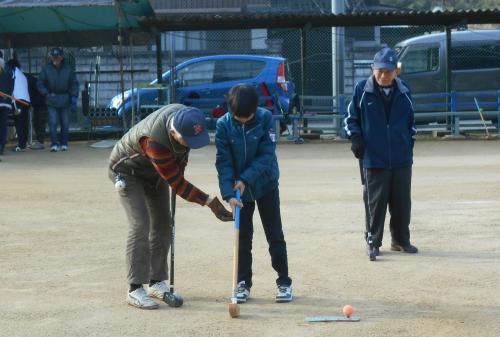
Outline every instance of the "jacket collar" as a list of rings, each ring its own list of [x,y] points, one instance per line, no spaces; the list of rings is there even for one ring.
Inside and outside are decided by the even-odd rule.
[[[371,75],[366,82],[366,83],[363,90],[366,92],[375,93],[375,87],[374,82],[375,80],[373,75]],[[399,92],[403,94],[408,93],[409,91],[408,87],[398,78],[395,79],[396,86]]]
[[[257,110],[252,119],[251,119],[244,124],[247,126],[252,125],[256,122],[257,118]],[[230,118],[234,124],[235,124],[241,127],[243,126],[243,123],[242,123],[235,119],[233,114],[234,113],[230,112]]]

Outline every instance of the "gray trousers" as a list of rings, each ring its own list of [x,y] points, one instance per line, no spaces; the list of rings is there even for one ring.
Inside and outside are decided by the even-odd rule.
[[[152,280],[168,280],[168,266],[167,257],[171,242],[171,230],[169,200],[169,184],[161,178],[156,186],[134,176],[121,174],[126,184],[125,189],[119,192],[121,203],[125,210],[129,224],[126,248],[126,263],[128,284],[145,284]]]
[[[412,166],[408,167],[393,169],[363,169],[366,190],[363,196],[366,198],[365,207],[367,214],[367,231],[371,231],[373,244],[376,247],[380,247],[382,243],[387,205],[391,214],[390,223],[391,238],[393,242],[404,246],[410,244],[410,233],[409,229],[411,213],[411,186]]]

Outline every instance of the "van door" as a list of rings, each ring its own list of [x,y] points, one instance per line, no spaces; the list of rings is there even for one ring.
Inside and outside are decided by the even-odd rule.
[[[399,60],[401,64],[401,73],[400,77],[410,86],[412,93],[433,93],[445,91],[445,77],[444,57],[444,52],[440,50],[440,43],[419,45],[412,45],[408,46],[403,50]]]

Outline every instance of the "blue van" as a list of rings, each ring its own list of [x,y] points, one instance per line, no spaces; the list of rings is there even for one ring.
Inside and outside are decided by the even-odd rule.
[[[190,59],[177,65],[174,72],[175,102],[197,107],[204,111],[207,117],[219,117],[226,112],[225,97],[231,87],[239,83],[254,84],[262,98],[259,104],[278,114],[287,113],[292,109],[293,102],[298,102],[295,92],[295,86],[291,81],[287,62],[285,58],[253,55],[213,55]],[[131,111],[133,93],[133,104],[137,107],[139,101],[140,106],[156,106],[164,104],[162,98],[166,100],[167,94],[165,90],[146,88],[125,91],[125,103],[123,104],[121,94],[113,97],[108,107],[117,109],[120,117],[124,110],[128,115]],[[165,87],[170,83],[170,70],[162,75],[162,81]],[[158,80],[154,80],[150,84],[153,88]]]

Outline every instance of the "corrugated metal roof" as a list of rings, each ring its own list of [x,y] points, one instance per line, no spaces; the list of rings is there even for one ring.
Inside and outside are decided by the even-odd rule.
[[[140,24],[143,28],[150,29],[154,28],[163,31],[202,30],[214,30],[260,28],[289,28],[316,27],[351,26],[415,25],[453,25],[463,23],[475,24],[494,23],[500,23],[500,9],[491,10],[460,10],[431,12],[433,11],[399,11],[363,12],[340,14],[302,13],[249,13],[227,14],[194,14],[158,15],[154,18],[145,18],[140,20]]]

